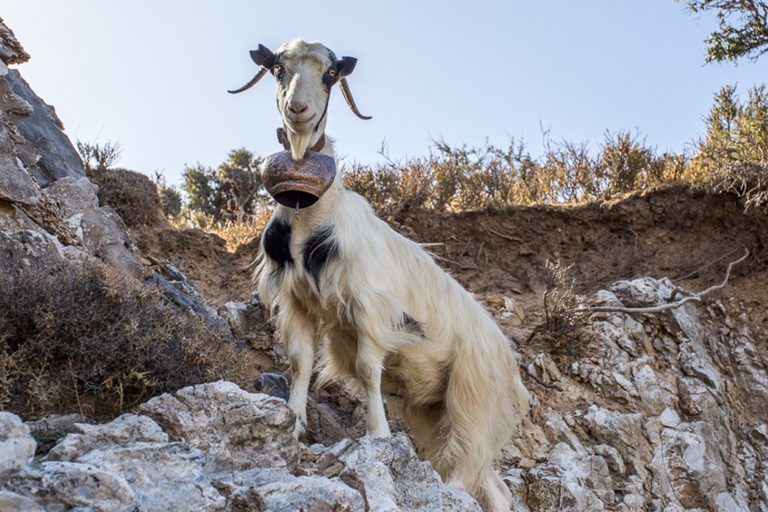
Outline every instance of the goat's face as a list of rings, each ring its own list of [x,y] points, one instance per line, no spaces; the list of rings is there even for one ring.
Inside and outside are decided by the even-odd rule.
[[[268,71],[275,75],[277,86],[277,103],[289,141],[293,158],[298,160],[302,159],[307,149],[316,143],[323,135],[327,118],[328,103],[331,89],[338,81],[346,102],[356,115],[364,119],[371,119],[360,114],[349,91],[345,77],[351,74],[355,67],[357,59],[350,57],[336,58],[334,54],[321,43],[307,43],[299,38],[272,52],[260,44],[258,50],[251,51],[251,57],[262,69],[247,85],[232,93],[241,92],[251,87]]]
[[[327,108],[331,87],[335,84],[339,74],[338,63],[332,62],[328,50],[319,43],[308,44],[300,40],[296,40],[278,49],[274,65],[271,70],[276,79],[277,89],[277,104],[292,147],[296,147],[295,157],[301,154],[324,133],[327,116]]]

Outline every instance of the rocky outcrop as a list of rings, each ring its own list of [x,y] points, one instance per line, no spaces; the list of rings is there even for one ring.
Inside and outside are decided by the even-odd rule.
[[[136,256],[122,220],[108,208],[99,206],[95,186],[86,178],[83,163],[63,130],[63,126],[52,108],[35,95],[17,71],[7,69],[6,64],[23,62],[29,58],[8,28],[0,22],[0,58],[4,62],[0,69],[0,271],[34,267],[54,269],[56,265],[95,257],[135,277],[143,276],[143,266]]]
[[[67,177],[78,179],[86,176],[84,165],[80,157],[67,136],[63,133],[64,125],[56,114],[54,108],[46,103],[35,94],[17,70],[9,70],[6,79],[14,94],[28,103],[33,108],[29,114],[18,119],[15,124],[19,134],[39,153],[39,159],[33,169],[38,182],[41,186],[45,186],[54,181]]]
[[[300,445],[292,436],[296,417],[283,400],[262,394],[250,394],[225,381],[182,389],[174,394],[162,395],[141,406],[137,414],[126,414],[104,425],[77,424],[38,464],[29,465],[34,444],[27,428],[15,416],[8,414],[7,422],[15,422],[14,441],[25,450],[15,450],[12,456],[0,443],[0,466],[13,468],[0,495],[0,510],[68,509],[85,506],[95,511],[156,511],[175,510],[220,511],[228,510],[249,511],[336,510],[358,511],[439,510],[480,511],[478,505],[458,486],[445,486],[429,463],[420,461],[404,433],[389,439],[362,438],[357,442],[347,439],[329,447]]]
[[[520,510],[543,511],[565,510],[676,511],[691,510],[732,511],[768,511],[768,367],[764,354],[766,334],[749,330],[748,311],[740,304],[716,301],[704,309],[690,304],[657,315],[600,314],[586,330],[584,347],[571,347],[574,355],[559,358],[542,352],[528,368],[545,384],[556,384],[562,391],[531,385],[537,396],[533,419],[523,427],[525,434],[514,443],[519,452],[516,466],[507,470],[506,482],[512,487]],[[667,279],[642,279],[619,282],[597,294],[597,300],[607,305],[646,306],[668,303],[677,289]]]

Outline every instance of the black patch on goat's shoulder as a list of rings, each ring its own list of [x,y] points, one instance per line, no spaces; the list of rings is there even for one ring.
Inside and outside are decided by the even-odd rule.
[[[263,245],[266,255],[277,264],[278,270],[282,270],[287,266],[292,266],[294,262],[290,249],[291,237],[291,224],[281,220],[275,220],[265,231],[263,237]]]
[[[402,330],[410,334],[417,335],[423,337],[425,336],[425,332],[422,325],[417,321],[411,317],[407,313],[403,313]]]
[[[327,264],[338,256],[338,245],[333,236],[334,232],[333,228],[328,226],[319,229],[312,233],[307,240],[303,252],[303,262],[305,270],[313,277],[317,286],[319,287],[319,280],[321,272]]]

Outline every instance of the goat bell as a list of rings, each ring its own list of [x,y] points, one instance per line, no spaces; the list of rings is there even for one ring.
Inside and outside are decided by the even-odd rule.
[[[291,151],[286,150],[268,156],[263,165],[262,180],[268,193],[280,204],[292,208],[301,208],[313,205],[331,186],[336,174],[336,167],[334,158],[325,154],[309,150],[301,161],[296,161],[292,158]]]

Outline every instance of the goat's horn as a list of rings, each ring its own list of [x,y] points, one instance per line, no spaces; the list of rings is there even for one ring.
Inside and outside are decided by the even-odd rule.
[[[346,77],[339,78],[339,86],[344,97],[348,105],[355,115],[364,120],[368,120],[371,119],[371,116],[363,116],[359,111],[355,103],[347,82]]]
[[[262,68],[249,82],[242,87],[238,89],[234,90],[228,90],[228,92],[234,94],[242,92],[254,86],[268,71],[266,68]]]

